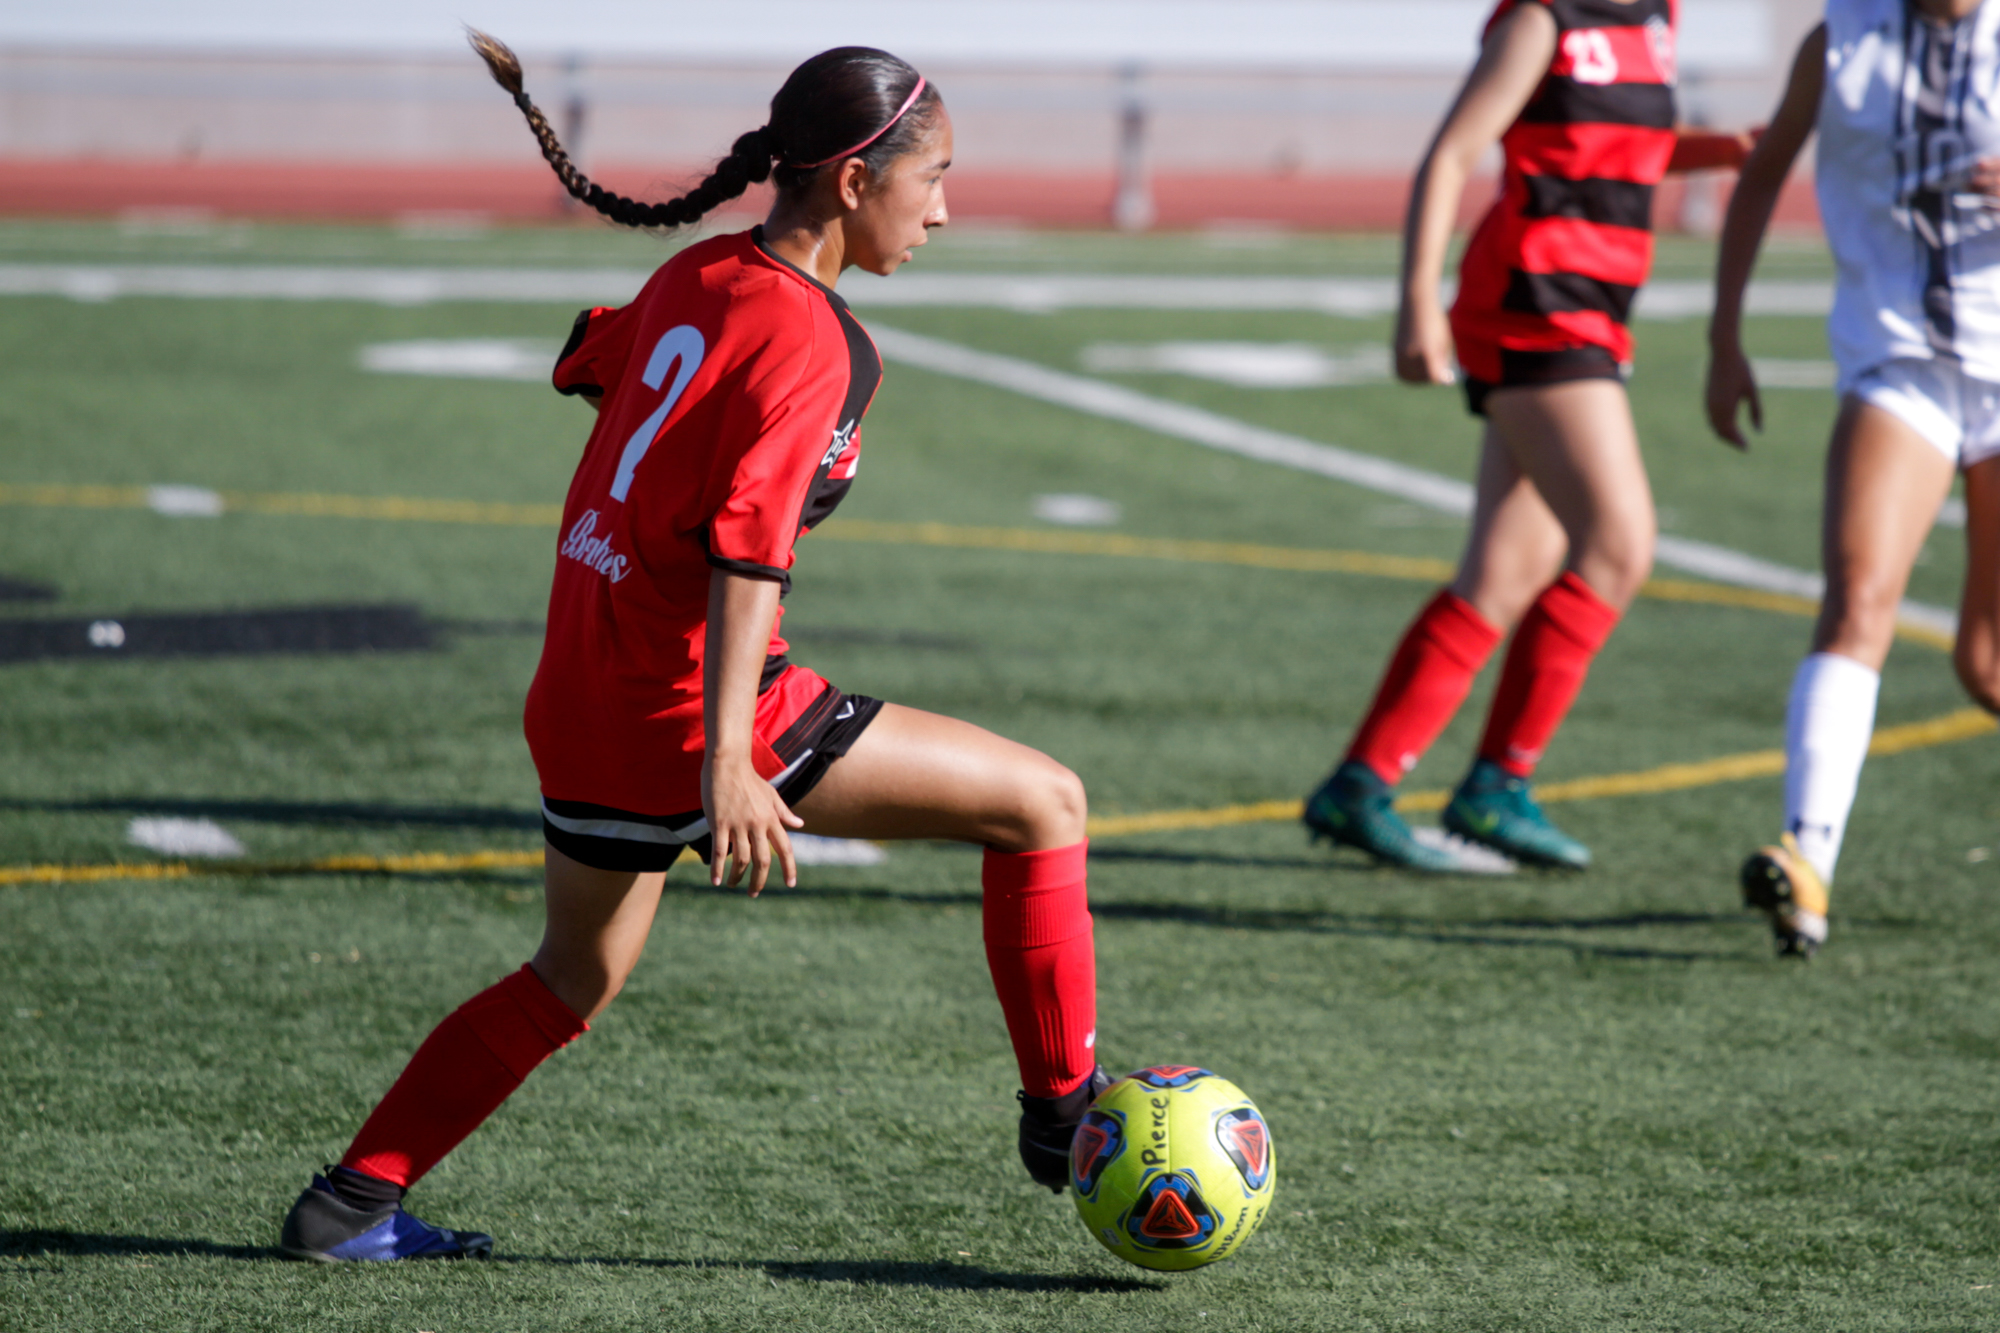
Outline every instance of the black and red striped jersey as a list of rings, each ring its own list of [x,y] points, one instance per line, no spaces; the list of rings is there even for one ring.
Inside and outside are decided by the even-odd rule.
[[[1546,77],[1500,142],[1505,159],[1500,195],[1477,229],[1461,263],[1459,291],[1450,317],[1461,363],[1472,378],[1499,381],[1499,350],[1550,350],[1581,345],[1603,346],[1622,363],[1630,360],[1631,340],[1626,325],[1634,297],[1649,273],[1653,252],[1651,213],[1654,187],[1665,173],[1676,143],[1674,89],[1678,0],[1501,0],[1486,31],[1520,4],[1545,4],[1558,26],[1557,48]]]
[[[602,394],[601,408],[565,501],[543,653],[527,702],[526,731],[547,794],[638,811],[671,812],[699,807],[700,704],[711,569],[720,568],[788,581],[797,539],[840,503],[859,467],[859,424],[882,377],[877,349],[840,297],[745,233],[704,240],[669,259],[626,307],[584,311],[554,370],[560,392]],[[783,670],[786,645],[774,624],[765,685]]]

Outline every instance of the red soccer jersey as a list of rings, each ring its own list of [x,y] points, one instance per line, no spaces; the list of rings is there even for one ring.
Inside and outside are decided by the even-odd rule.
[[[1451,321],[1461,363],[1472,378],[1499,383],[1501,349],[1531,351],[1588,345],[1606,347],[1621,363],[1631,360],[1631,339],[1626,324],[1634,296],[1651,269],[1651,198],[1675,147],[1675,42],[1679,0],[1501,0],[1486,30],[1520,3],[1545,3],[1558,24],[1557,52],[1541,85],[1501,141],[1505,161],[1501,195],[1479,225],[1463,257]]]
[[[542,659],[528,695],[525,728],[545,796],[661,816],[700,808],[703,660],[710,571],[716,567],[789,579],[796,540],[839,504],[859,466],[859,423],[880,381],[881,362],[871,340],[836,293],[764,249],[755,232],[713,238],[684,250],[659,269],[629,306],[584,311],[556,365],[553,382],[561,393],[602,393],[601,409],[566,498]],[[787,646],[774,627],[759,712],[771,705]],[[766,778],[784,767],[760,740],[754,762]]]

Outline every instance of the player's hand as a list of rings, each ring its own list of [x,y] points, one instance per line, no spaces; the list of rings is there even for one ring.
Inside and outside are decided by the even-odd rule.
[[[1990,207],[2000,206],[2000,157],[1985,157],[1976,161],[1968,174],[1967,182],[1971,191],[1987,197]]]
[[[1405,383],[1449,385],[1456,382],[1454,349],[1448,323],[1442,310],[1434,303],[1413,303],[1406,300],[1399,311],[1392,347],[1397,378]]]
[[[749,897],[760,895],[776,860],[787,887],[796,887],[796,867],[787,831],[802,828],[804,821],[791,811],[773,787],[746,761],[716,763],[711,757],[703,766],[703,803],[713,842],[710,870],[712,886],[736,886],[749,870]]]
[[[1718,437],[1739,450],[1748,452],[1748,443],[1739,426],[1739,408],[1747,402],[1751,423],[1759,433],[1763,430],[1761,403],[1752,368],[1747,358],[1738,346],[1711,351],[1705,397],[1706,410],[1711,428]]]

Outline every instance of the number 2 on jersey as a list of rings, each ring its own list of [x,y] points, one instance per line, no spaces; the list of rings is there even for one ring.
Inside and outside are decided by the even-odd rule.
[[[621,455],[610,491],[610,497],[623,503],[627,497],[636,468],[650,447],[663,424],[701,364],[705,354],[705,341],[700,332],[691,325],[681,325],[670,329],[659,338],[647,362],[641,379],[648,388],[659,389],[669,368],[678,360],[679,365],[671,387],[660,404],[629,438]]]

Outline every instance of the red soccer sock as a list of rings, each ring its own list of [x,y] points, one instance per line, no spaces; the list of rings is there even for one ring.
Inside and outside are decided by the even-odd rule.
[[[1068,847],[1022,853],[986,851],[982,870],[984,939],[989,965],[1019,1065],[1024,1090],[1032,1097],[1055,1098],[1077,1088],[1095,1068],[1095,972],[1093,926],[1086,894],[1087,841]]]
[[[588,1029],[588,1025],[566,1006],[526,964],[521,969],[464,1003],[432,1032],[364,1124],[341,1161],[341,1165],[408,1188],[476,1128],[552,1053]]]
[[[1572,571],[1568,571],[1542,593],[1520,624],[1510,647],[1479,752],[1481,757],[1522,778],[1529,777],[1582,687],[1592,661],[1621,616]]]
[[[1387,784],[1399,782],[1441,732],[1468,695],[1474,679],[1498,643],[1502,632],[1483,618],[1476,609],[1449,589],[1443,589],[1426,605],[1407,630],[1386,669],[1370,709],[1348,749],[1347,758],[1365,763]]]

